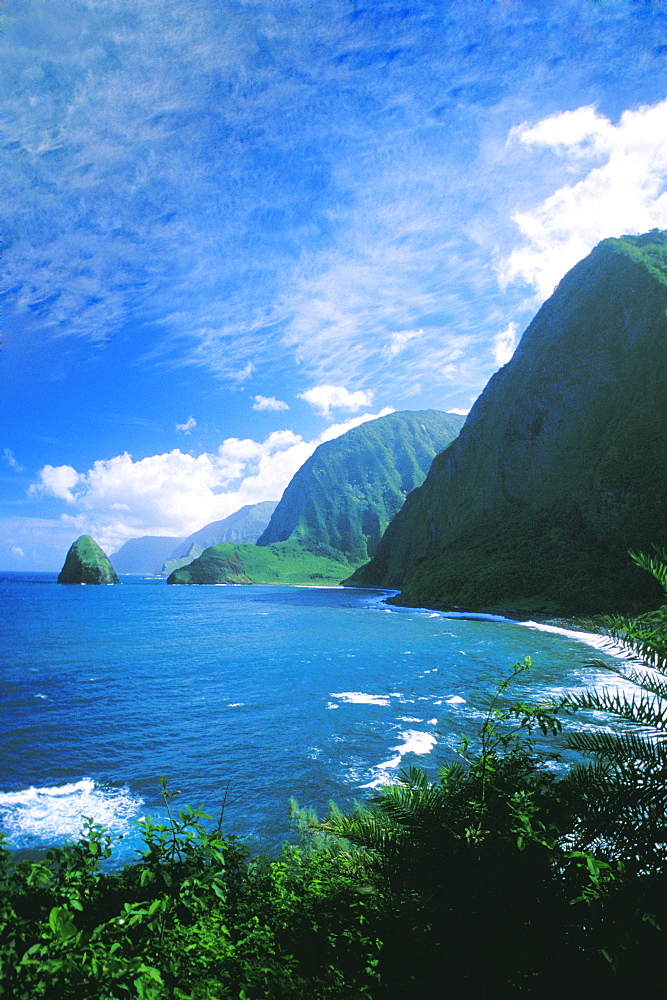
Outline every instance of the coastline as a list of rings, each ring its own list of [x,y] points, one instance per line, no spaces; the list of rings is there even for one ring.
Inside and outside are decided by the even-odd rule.
[[[595,618],[572,617],[538,614],[530,615],[523,611],[508,609],[493,608],[482,610],[462,610],[457,607],[451,608],[416,606],[405,604],[397,599],[400,595],[400,590],[376,589],[389,596],[382,597],[378,602],[396,609],[436,614],[445,618],[478,621],[504,622],[573,639],[615,657],[625,657],[625,651],[621,645],[612,641],[602,632],[596,631],[596,622]],[[351,588],[352,589],[375,589],[377,588]]]

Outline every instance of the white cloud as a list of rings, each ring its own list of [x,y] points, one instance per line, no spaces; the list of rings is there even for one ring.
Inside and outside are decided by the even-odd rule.
[[[64,500],[68,503],[74,503],[75,499],[72,490],[83,481],[84,477],[79,474],[73,467],[66,465],[55,467],[47,464],[40,471],[40,482],[29,486],[28,496],[49,495]]]
[[[449,414],[459,415],[466,416],[470,413],[470,409],[452,408],[445,411]]]
[[[285,402],[274,397],[266,397],[260,394],[254,396],[253,409],[259,411],[280,411],[289,409],[289,405]]]
[[[18,473],[19,472],[23,471],[23,466],[20,465],[16,459],[13,453],[10,448],[5,448],[3,454],[3,458],[6,464],[11,468]]]
[[[603,238],[644,232],[653,228],[667,228],[667,99],[655,105],[624,112],[616,126],[590,106],[552,116],[532,126],[521,126],[510,135],[528,148],[544,147],[562,158],[566,169],[581,176],[577,182],[562,186],[540,204],[513,217],[526,242],[502,261],[498,271],[501,287],[517,281],[534,286],[540,299],[546,298],[566,272]]]
[[[342,386],[323,384],[314,387],[298,395],[298,398],[303,399],[320,415],[330,418],[334,409],[340,409],[350,412],[354,412],[365,406],[371,405],[374,394],[371,390],[360,390],[351,392]]]
[[[527,146],[541,146],[550,147],[562,153],[568,151],[582,157],[606,153],[613,144],[614,138],[614,128],[610,121],[603,116],[598,115],[594,106],[585,106],[572,111],[557,113],[531,126],[524,124],[513,129],[509,139],[516,138]]]
[[[390,338],[389,350],[389,355],[393,357],[403,351],[410,341],[423,337],[424,331],[420,329],[416,330],[399,331],[391,333]]]
[[[196,420],[190,415],[185,423],[175,425],[177,431],[181,432],[187,435],[197,426]]]
[[[21,559],[25,558],[25,553],[23,549],[19,546],[12,546],[11,551],[12,556]]]
[[[91,534],[107,553],[115,551],[129,538],[147,534],[184,536],[214,520],[221,519],[247,504],[279,498],[292,477],[320,443],[334,439],[353,427],[391,412],[391,407],[376,413],[365,413],[329,427],[316,439],[308,441],[289,429],[276,431],[263,440],[227,438],[215,452],[192,456],[177,449],[135,461],[127,453],[97,462],[83,475],[69,466],[46,466],[40,471],[40,482],[29,488],[30,496],[47,495],[64,500],[77,511],[61,515],[61,523],[74,532]]]
[[[501,366],[507,363],[511,358],[514,353],[518,339],[518,324],[515,322],[510,322],[506,328],[496,334],[493,340],[493,352],[495,360]]]

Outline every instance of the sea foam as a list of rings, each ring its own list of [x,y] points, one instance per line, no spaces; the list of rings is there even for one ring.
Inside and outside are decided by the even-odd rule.
[[[80,835],[83,827],[83,817],[90,817],[116,835],[124,834],[130,830],[132,820],[140,818],[141,798],[132,795],[129,789],[98,785],[88,777],[78,781],[50,787],[31,787],[12,792],[0,792],[0,828],[6,833],[12,846],[22,848],[55,843],[75,839]]]
[[[357,704],[365,704],[383,706],[389,706],[389,696],[367,694],[360,692],[342,692],[338,693],[333,693],[329,696],[348,703]]]
[[[374,769],[374,778],[369,782],[359,787],[366,788],[371,788],[393,783],[394,779],[388,772],[392,771],[400,766],[403,756],[410,753],[417,755],[429,754],[437,742],[437,737],[430,733],[413,730],[409,730],[399,733],[403,743],[390,749],[397,755],[378,765]]]
[[[595,648],[611,656],[627,658],[627,652],[622,645],[611,641],[607,636],[594,633],[589,633],[532,621],[524,621],[517,624],[540,631],[559,635],[579,641]]]

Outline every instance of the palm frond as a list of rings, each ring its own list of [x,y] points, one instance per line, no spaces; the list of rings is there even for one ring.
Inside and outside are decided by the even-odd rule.
[[[667,593],[667,551],[654,545],[652,553],[640,553],[630,550],[628,554],[638,567],[643,569],[653,575]]]
[[[586,710],[606,713],[637,727],[642,727],[661,732],[667,730],[667,702],[652,693],[642,691],[632,694],[629,698],[626,693],[618,689],[613,691],[607,690],[598,691],[590,689],[580,693],[575,692],[566,696],[564,700],[565,707],[573,711]]]
[[[572,840],[605,852],[647,870],[653,866],[662,866],[667,856],[667,617],[664,610],[629,619],[614,615],[603,619],[600,628],[608,643],[621,650],[624,659],[611,664],[596,660],[589,662],[589,666],[612,671],[636,688],[630,695],[620,689],[567,694],[561,703],[566,711],[598,711],[612,716],[630,728],[620,732],[580,731],[568,735],[568,747],[596,758],[592,764],[576,766],[565,779],[579,814]],[[653,575],[667,595],[667,552],[655,548],[652,554],[629,553],[635,564]]]
[[[578,731],[571,734],[568,739],[568,747],[584,754],[595,754],[608,762],[619,763],[626,761],[640,762],[644,765],[659,768],[667,768],[667,745],[653,741],[635,733],[625,733]]]
[[[663,681],[651,671],[645,670],[627,665],[621,670],[614,671],[627,681],[646,691],[654,694],[659,698],[667,701],[667,681]]]
[[[370,811],[356,812],[348,814],[342,814],[336,817],[331,817],[319,825],[320,829],[334,836],[348,841],[353,845],[384,854],[391,853],[397,848],[397,844],[400,834],[390,828],[381,818]]]

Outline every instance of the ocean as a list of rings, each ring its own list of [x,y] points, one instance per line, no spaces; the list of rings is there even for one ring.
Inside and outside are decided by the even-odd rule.
[[[471,617],[386,606],[387,592],[338,588],[203,586],[169,586],[160,578],[123,577],[120,586],[61,586],[53,574],[0,573],[0,696],[1,702],[0,827],[17,851],[38,849],[75,838],[86,815],[112,830],[120,859],[131,859],[140,843],[134,820],[164,816],[157,778],[164,775],[179,804],[202,808],[217,817],[223,804],[225,832],[249,837],[252,850],[276,852],[290,835],[289,797],[323,815],[330,799],[345,809],[413,763],[435,777],[439,767],[455,759],[461,738],[476,735],[498,683],[516,662],[530,656],[535,666],[516,683],[511,698],[540,698],[583,686],[617,684],[616,677],[586,663],[594,657],[613,662],[611,655],[593,647],[593,637],[492,616]],[[554,768],[565,767],[568,758],[556,740],[548,739],[543,747]]]

